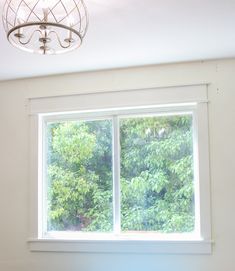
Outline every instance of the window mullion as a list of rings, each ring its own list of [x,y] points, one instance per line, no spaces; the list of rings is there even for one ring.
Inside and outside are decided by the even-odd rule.
[[[119,124],[119,120],[117,116],[114,116],[113,119],[113,214],[114,228],[114,232],[115,234],[119,234],[121,230],[120,221],[120,149]]]

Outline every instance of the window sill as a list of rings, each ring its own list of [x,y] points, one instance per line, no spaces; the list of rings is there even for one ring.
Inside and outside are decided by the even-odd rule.
[[[30,251],[35,252],[68,252],[91,253],[126,253],[149,254],[211,254],[212,248],[212,241],[198,240],[131,240],[121,239],[103,240],[73,240],[65,239],[61,240],[57,239],[31,239],[28,241],[29,245]]]

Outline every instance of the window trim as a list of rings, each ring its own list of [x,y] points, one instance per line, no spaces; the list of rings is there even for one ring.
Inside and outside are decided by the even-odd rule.
[[[138,240],[76,240],[62,240],[34,239],[30,239],[29,242],[30,250],[33,252],[67,252],[90,253],[111,253],[150,254],[211,254],[211,247],[212,241],[162,241],[161,240],[155,241],[146,240],[142,241]]]
[[[208,132],[207,91],[206,85],[201,86],[194,86],[160,89],[153,89],[129,91],[88,94],[84,94],[68,96],[30,99],[29,104],[30,126],[30,182],[31,186],[30,191],[30,231],[29,246],[31,251],[52,251],[85,252],[110,252],[151,253],[171,253],[176,254],[207,253],[211,253],[210,195],[209,172]],[[42,212],[42,205],[38,204],[40,196],[43,192],[40,184],[37,180],[41,178],[43,164],[39,163],[38,156],[42,155],[37,150],[38,142],[42,141],[39,131],[42,124],[41,117],[47,115],[46,120],[54,120],[63,115],[66,118],[77,118],[76,110],[80,116],[86,116],[92,105],[88,101],[100,95],[98,105],[90,115],[100,116],[107,115],[108,110],[113,116],[120,112],[120,106],[124,115],[131,111],[134,112],[133,106],[138,110],[138,114],[145,112],[168,112],[173,109],[174,113],[177,109],[180,111],[195,108],[194,114],[197,124],[197,130],[194,132],[198,143],[194,148],[198,149],[198,161],[200,184],[199,182],[198,192],[200,199],[200,227],[201,238],[180,240],[176,238],[162,240],[161,238],[151,240],[138,238],[128,240],[122,236],[118,235],[109,238],[100,236],[94,238],[93,240],[89,238],[82,239],[82,238],[72,240],[68,238],[64,239],[47,239],[42,237],[42,227],[38,221],[40,221]],[[102,100],[107,101],[111,97],[117,101],[116,106],[110,108],[104,105],[104,112],[101,108]],[[120,174],[117,165],[114,165],[114,174]],[[134,93],[136,100],[131,99]],[[120,94],[122,99],[118,99]],[[73,107],[77,103],[77,108]],[[71,108],[68,106],[71,102]],[[128,106],[126,101],[129,101]]]

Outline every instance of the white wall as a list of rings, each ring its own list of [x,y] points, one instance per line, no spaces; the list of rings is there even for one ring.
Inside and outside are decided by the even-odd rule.
[[[235,240],[235,214],[234,210],[235,204],[235,176],[234,172],[235,162],[234,154],[235,148],[235,60],[221,60],[215,61],[155,66],[57,76],[4,82],[0,82],[0,192],[0,271],[7,271],[118,271],[137,271],[141,270],[152,271],[235,271],[235,256],[233,247]],[[36,97],[111,90],[120,90],[193,84],[209,83],[209,117],[212,207],[212,229],[214,242],[212,255],[126,255],[97,254],[35,253],[29,251],[27,241],[28,233],[29,193],[28,166],[29,162],[28,149],[29,124],[27,115],[26,100],[30,97]]]

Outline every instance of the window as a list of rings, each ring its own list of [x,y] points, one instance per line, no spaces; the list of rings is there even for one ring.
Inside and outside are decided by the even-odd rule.
[[[32,198],[37,192],[38,200],[31,205],[37,208],[37,217],[31,216],[31,237],[30,244],[32,250],[67,251],[112,251],[156,252],[189,253],[195,252],[206,253],[210,252],[210,226],[207,119],[206,104],[206,87],[189,87],[158,90],[149,90],[77,95],[73,97],[61,97],[34,99],[30,101],[31,118],[32,158],[31,172],[32,184]],[[133,93],[136,99],[132,101]],[[109,248],[103,242],[108,242]]]
[[[193,143],[193,111],[185,112],[173,112],[172,107],[170,113],[148,113],[137,115],[138,111],[134,114],[132,109],[128,115],[108,115],[113,112],[106,112],[107,116],[97,119],[89,115],[79,118],[79,114],[74,114],[72,120],[60,115],[52,120],[46,115],[42,117],[44,130],[43,144],[45,145],[43,157],[44,169],[44,196],[43,200],[44,212],[42,217],[46,226],[43,230],[43,237],[55,236],[59,238],[61,234],[72,233],[107,232],[143,235],[147,232],[156,233],[196,233],[195,195],[194,166]],[[123,111],[119,110],[119,114]]]

